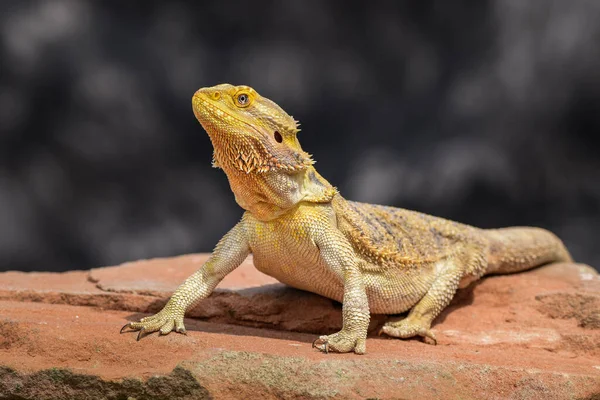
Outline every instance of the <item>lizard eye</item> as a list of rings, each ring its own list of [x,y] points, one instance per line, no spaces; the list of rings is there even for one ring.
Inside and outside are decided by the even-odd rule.
[[[242,93],[238,95],[237,96],[236,101],[239,106],[244,107],[248,105],[249,103],[249,97],[246,93]]]

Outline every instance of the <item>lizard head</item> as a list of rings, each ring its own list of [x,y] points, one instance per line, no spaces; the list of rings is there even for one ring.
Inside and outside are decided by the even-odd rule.
[[[262,173],[274,170],[301,171],[313,164],[311,156],[302,150],[296,136],[299,130],[297,122],[274,102],[260,95],[249,86],[235,86],[228,84],[221,84],[216,86],[199,89],[193,96],[192,103],[194,114],[209,136],[214,147],[213,166],[242,171],[246,173]]]

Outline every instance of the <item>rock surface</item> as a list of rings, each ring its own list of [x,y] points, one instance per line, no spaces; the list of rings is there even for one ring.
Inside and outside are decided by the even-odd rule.
[[[578,264],[555,264],[518,274],[487,278],[458,293],[453,302],[434,323],[439,345],[431,346],[414,339],[404,341],[376,336],[376,330],[388,317],[374,315],[366,355],[320,353],[310,347],[317,334],[333,332],[341,327],[341,306],[333,301],[287,287],[253,269],[251,258],[219,284],[217,292],[198,306],[186,321],[188,335],[149,336],[136,343],[134,334],[117,334],[124,323],[160,309],[171,292],[206,260],[206,255],[193,255],[135,262],[112,267],[62,273],[0,272],[0,399],[59,399],[265,398],[385,398],[600,399],[600,278],[592,268]]]

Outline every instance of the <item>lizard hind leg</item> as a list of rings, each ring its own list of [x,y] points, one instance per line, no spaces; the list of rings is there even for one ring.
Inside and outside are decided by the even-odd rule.
[[[392,337],[407,338],[418,336],[429,339],[433,344],[437,344],[436,335],[430,330],[432,322],[439,314],[451,301],[458,287],[463,274],[463,270],[456,263],[449,260],[441,261],[437,269],[437,276],[429,290],[425,295],[412,309],[406,318],[398,321],[390,321],[384,324],[379,333],[380,334],[384,333]]]

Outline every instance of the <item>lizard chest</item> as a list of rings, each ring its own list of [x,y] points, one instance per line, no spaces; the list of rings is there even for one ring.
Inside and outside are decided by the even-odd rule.
[[[334,271],[327,268],[321,256],[320,251],[314,241],[314,237],[318,229],[328,223],[326,218],[321,218],[317,210],[305,210],[300,207],[296,211],[272,221],[261,221],[249,216],[245,216],[248,237],[253,256],[255,267],[260,271],[290,286],[322,295],[340,301],[343,297],[343,285],[341,277]]]

